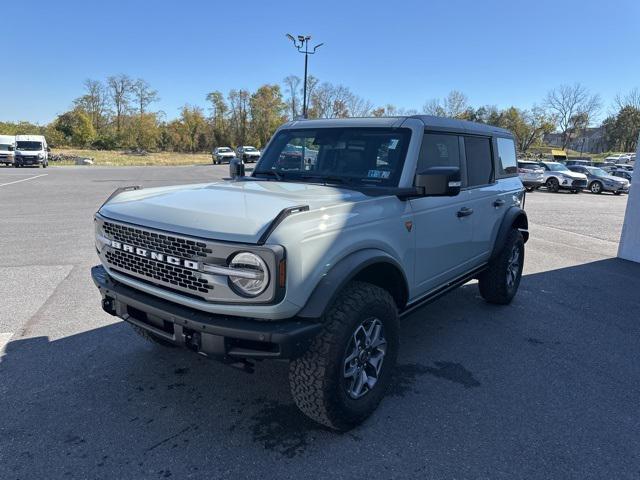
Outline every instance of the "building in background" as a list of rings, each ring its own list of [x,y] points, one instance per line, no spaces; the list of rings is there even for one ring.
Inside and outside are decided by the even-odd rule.
[[[577,137],[571,139],[568,144],[567,148],[575,151],[587,153],[601,153],[607,151],[605,131],[604,127],[590,127],[581,132]],[[554,147],[561,147],[563,142],[563,135],[560,133],[550,133],[544,135],[543,140],[545,144]]]

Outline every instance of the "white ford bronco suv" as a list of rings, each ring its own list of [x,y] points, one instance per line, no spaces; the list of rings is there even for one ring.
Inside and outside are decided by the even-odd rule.
[[[290,361],[289,380],[292,397],[301,411],[319,423],[344,431],[363,421],[376,409],[392,379],[399,346],[399,318],[472,279],[478,279],[481,294],[489,303],[509,304],[517,291],[522,272],[528,223],[524,209],[524,188],[518,176],[513,134],[504,129],[462,121],[425,116],[395,118],[300,120],[287,123],[276,131],[251,175],[205,184],[155,188],[129,187],[115,191],[95,215],[96,249],[102,264],[92,268],[92,278],[102,294],[102,309],[129,322],[145,339],[164,345],[180,345],[252,372],[256,360],[281,359]]]

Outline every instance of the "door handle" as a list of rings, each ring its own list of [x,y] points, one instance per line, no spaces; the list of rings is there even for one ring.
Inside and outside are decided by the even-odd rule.
[[[473,209],[466,207],[464,207],[457,211],[457,217],[465,217],[470,215],[473,214]]]
[[[500,207],[504,205],[506,203],[504,199],[498,199],[494,201],[493,204],[494,207]]]

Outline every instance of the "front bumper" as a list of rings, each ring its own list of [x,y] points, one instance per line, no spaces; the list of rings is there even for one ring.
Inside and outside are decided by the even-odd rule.
[[[13,165],[15,161],[13,156],[4,156],[0,157],[0,164]]]
[[[110,277],[103,266],[93,266],[91,271],[92,279],[102,295],[102,306],[105,311],[176,345],[186,347],[207,356],[235,359],[289,359],[301,356],[308,348],[312,340],[323,326],[319,323],[295,319],[276,321],[260,321],[255,319],[211,314],[177,304],[134,289],[116,281]]]
[[[40,165],[44,163],[44,159],[35,158],[15,157],[15,165],[24,166],[36,165]]]

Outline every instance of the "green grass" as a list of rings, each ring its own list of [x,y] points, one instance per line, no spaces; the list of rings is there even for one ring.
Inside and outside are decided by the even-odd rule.
[[[149,153],[143,156],[137,155],[127,155],[120,151],[90,150],[57,148],[52,150],[51,154],[61,154],[92,158],[95,166],[170,166],[204,164],[211,163],[211,155],[207,153],[198,153],[194,154],[173,152],[165,152]],[[75,165],[74,161],[51,161],[50,165]]]

